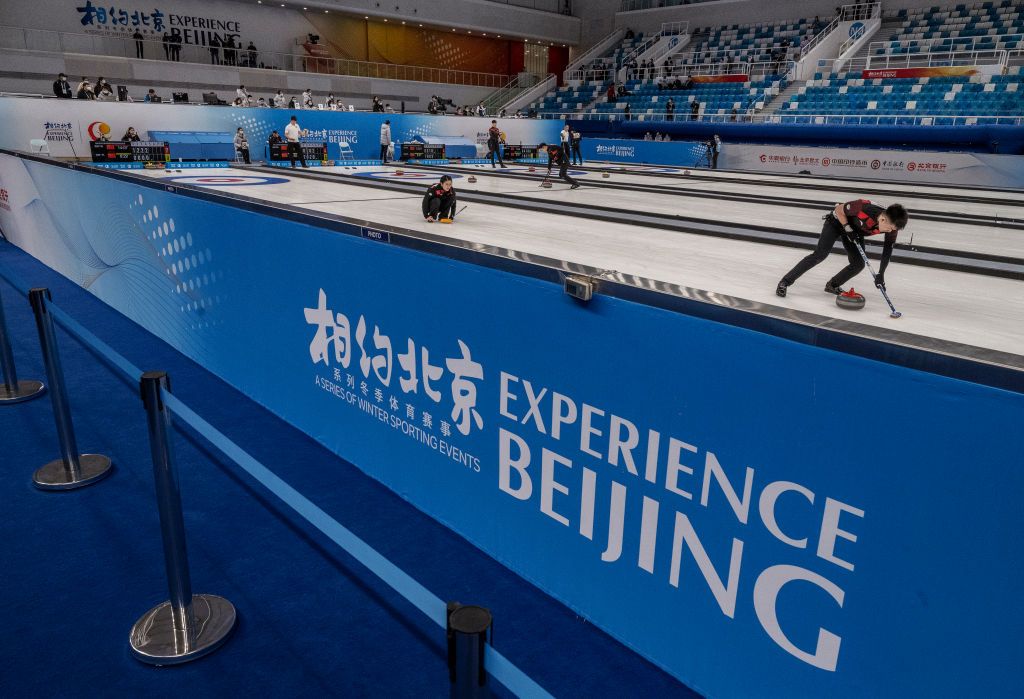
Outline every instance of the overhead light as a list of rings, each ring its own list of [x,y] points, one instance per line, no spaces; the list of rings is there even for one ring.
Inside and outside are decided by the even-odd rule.
[[[483,36],[487,36],[487,34],[485,33],[483,33]]]
[[[404,25],[407,23],[404,21],[402,21],[401,24]]]
[[[420,24],[417,26],[422,27],[423,27],[423,24]]]
[[[387,20],[389,19],[385,18],[383,20],[385,23],[389,21]]]

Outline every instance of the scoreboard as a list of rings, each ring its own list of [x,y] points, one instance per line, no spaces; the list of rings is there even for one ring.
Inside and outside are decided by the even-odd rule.
[[[506,144],[503,149],[504,158],[510,160],[532,159],[538,157],[538,146],[526,146],[522,145]]]
[[[153,162],[164,163],[170,161],[169,145],[165,142],[130,141],[117,142],[92,141],[90,145],[91,153],[93,162]]]
[[[436,159],[441,159],[445,158],[445,148],[444,144],[427,144],[415,142],[401,143],[401,155],[400,159],[404,161],[413,160]]]
[[[325,162],[328,156],[326,143],[316,143],[302,142],[300,143],[304,159],[308,161],[320,161]],[[287,162],[290,160],[287,149],[287,142],[271,144],[270,149],[270,157],[271,161],[280,162]]]

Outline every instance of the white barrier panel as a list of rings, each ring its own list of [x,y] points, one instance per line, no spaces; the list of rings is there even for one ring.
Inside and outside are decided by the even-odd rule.
[[[766,145],[729,144],[723,149],[722,166],[729,169],[749,170],[786,174],[795,174],[806,171],[814,175],[852,177],[870,180],[896,180],[914,183],[981,185],[1000,187],[1024,187],[1024,156],[976,153],[845,148],[837,147],[801,147]]]

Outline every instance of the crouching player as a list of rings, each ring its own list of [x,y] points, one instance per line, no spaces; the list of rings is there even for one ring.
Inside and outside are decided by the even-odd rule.
[[[422,211],[426,221],[432,223],[438,221],[453,222],[455,213],[456,201],[456,193],[453,187],[452,178],[448,175],[442,175],[438,183],[430,185],[422,201]]]

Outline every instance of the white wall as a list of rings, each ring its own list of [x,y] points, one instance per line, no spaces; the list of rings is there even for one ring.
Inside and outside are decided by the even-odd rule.
[[[579,52],[586,51],[604,37],[612,32],[616,27],[616,13],[622,0],[577,0],[573,5],[573,10],[579,18],[581,22]]]
[[[142,61],[106,57],[0,50],[0,90],[52,95],[52,82],[58,73],[65,72],[74,87],[80,78],[87,75],[92,81],[103,75],[113,85],[127,85],[132,98],[141,98],[151,86],[167,100],[172,92],[187,91],[191,101],[201,101],[203,91],[216,91],[224,99],[231,101],[238,85],[243,84],[254,97],[267,97],[281,89],[290,97],[309,87],[318,98],[330,93],[359,109],[369,109],[371,95],[377,95],[398,110],[400,101],[405,101],[407,111],[425,111],[431,95],[438,94],[462,104],[474,105],[491,92],[492,88],[396,80],[389,80],[285,71],[276,71],[195,64],[170,63],[162,60]]]
[[[615,16],[615,26],[632,28],[636,31],[650,32],[658,30],[663,22],[688,21],[692,30],[698,27],[738,24],[746,24],[770,21],[792,20],[800,18],[812,18],[817,15],[827,24],[834,15],[835,7],[844,3],[837,0],[773,0],[767,3],[760,0],[719,0],[690,5],[620,13]]]
[[[533,10],[485,0],[339,0],[306,2],[300,4],[314,11],[328,10],[359,16],[395,18],[447,29],[453,27],[499,33],[558,43],[576,44],[579,38],[580,21],[574,17]],[[271,0],[259,5],[253,0],[173,0],[163,3],[141,0],[120,0],[116,3],[94,1],[93,5],[127,10],[129,16],[137,10],[152,15],[155,6],[161,9],[167,29],[180,29],[185,37],[185,43],[206,44],[194,34],[208,30],[194,27],[200,19],[230,23],[220,33],[236,33],[245,41],[254,40],[259,49],[281,53],[301,53],[294,40],[316,31],[294,3],[283,9]],[[65,32],[81,32],[113,29],[109,17],[105,25],[94,21],[93,26],[82,26],[83,15],[75,9],[85,5],[85,0],[0,0],[0,25]],[[130,36],[134,29],[131,19],[120,34]]]

